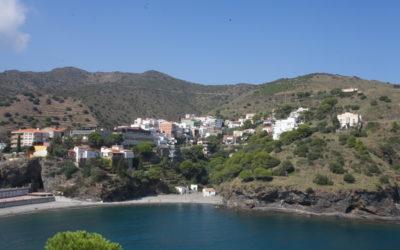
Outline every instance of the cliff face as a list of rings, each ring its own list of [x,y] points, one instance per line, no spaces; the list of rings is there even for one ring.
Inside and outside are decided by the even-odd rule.
[[[253,189],[237,186],[221,185],[220,193],[224,198],[225,204],[229,207],[247,209],[265,210],[284,211],[320,215],[337,215],[346,217],[383,218],[388,218],[396,220],[400,220],[400,204],[399,187],[393,187],[378,191],[348,190],[344,190],[336,192],[318,191],[311,191],[306,192],[293,189],[286,187],[270,187],[266,186]]]
[[[41,176],[41,164],[39,159],[35,159],[31,160],[18,160],[0,163],[0,188],[19,187],[26,186],[30,185],[32,191],[36,191],[43,188],[43,184]]]
[[[104,201],[120,201],[142,197],[148,195],[153,195],[159,193],[169,193],[169,187],[161,182],[142,182],[130,176],[119,176],[115,174],[104,176],[102,180],[96,180],[92,177],[86,177],[82,174],[82,170],[78,169],[72,177],[67,178],[62,170],[63,159],[33,159],[31,160],[23,159],[5,162],[0,163],[0,188],[31,186],[31,191],[44,191],[53,193],[60,192],[65,196],[81,200]]]

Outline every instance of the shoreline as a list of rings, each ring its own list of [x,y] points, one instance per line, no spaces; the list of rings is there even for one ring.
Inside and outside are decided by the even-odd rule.
[[[281,207],[274,205],[260,207],[246,208],[244,207],[230,206],[228,204],[227,208],[230,209],[247,212],[272,213],[278,213],[292,215],[296,215],[305,217],[324,218],[335,218],[347,220],[376,223],[381,223],[400,224],[400,217],[379,216],[375,215],[349,214],[337,212],[314,212],[301,209],[297,208]]]
[[[45,203],[24,205],[4,208],[0,208],[0,218],[24,214],[53,210],[58,210],[72,208],[104,207],[109,206],[139,205],[145,205],[149,204],[151,205],[174,204],[200,204],[219,205],[223,205],[222,197],[218,196],[210,197],[203,197],[201,193],[196,193],[192,194],[187,194],[183,195],[173,194],[169,194],[153,196],[149,196],[133,200],[110,202],[94,202],[77,200],[61,196],[55,196],[55,201]]]

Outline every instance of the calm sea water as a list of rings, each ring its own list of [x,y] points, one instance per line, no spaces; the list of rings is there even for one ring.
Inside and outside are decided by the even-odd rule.
[[[107,238],[120,243],[126,249],[308,249],[400,249],[400,225],[376,224],[334,219],[306,218],[292,215],[237,212],[214,207],[210,205],[155,205],[151,206],[132,206],[74,209],[44,212],[0,218],[0,249],[16,250],[21,249],[42,249],[47,238],[60,231],[81,229],[101,233]]]

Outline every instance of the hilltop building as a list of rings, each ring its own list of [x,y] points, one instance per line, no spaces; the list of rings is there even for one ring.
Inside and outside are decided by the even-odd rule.
[[[358,127],[360,126],[362,122],[362,118],[361,115],[354,113],[346,112],[344,113],[336,116],[340,124],[340,128],[343,129],[349,128],[352,127]]]
[[[102,158],[105,158],[111,160],[114,164],[114,161],[122,159],[126,162],[127,166],[131,169],[133,166],[133,162],[134,154],[132,150],[127,150],[123,148],[124,147],[119,145],[115,145],[110,148],[105,147],[101,147],[100,154]]]

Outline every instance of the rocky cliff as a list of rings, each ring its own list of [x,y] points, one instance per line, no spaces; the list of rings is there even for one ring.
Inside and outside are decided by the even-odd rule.
[[[396,186],[376,191],[350,190],[341,190],[336,192],[332,191],[314,190],[301,191],[287,187],[260,186],[256,188],[251,188],[243,186],[225,184],[220,186],[220,194],[224,197],[224,201],[227,206],[233,208],[276,211],[292,212],[304,214],[321,215],[332,215],[344,217],[350,217],[374,219],[396,220],[400,221],[400,188]]]

